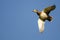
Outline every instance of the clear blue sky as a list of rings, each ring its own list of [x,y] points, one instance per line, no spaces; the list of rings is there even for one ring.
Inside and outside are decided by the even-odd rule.
[[[0,0],[0,40],[60,40],[60,6],[59,3],[60,5],[60,0]],[[50,15],[53,16],[53,21],[51,22],[46,21],[45,25],[45,29],[43,33],[40,33],[38,27],[37,23],[38,17],[35,13],[32,12],[33,9],[37,9],[41,11],[42,10],[46,7],[52,5],[55,4],[56,5],[56,9],[53,11],[52,11]]]

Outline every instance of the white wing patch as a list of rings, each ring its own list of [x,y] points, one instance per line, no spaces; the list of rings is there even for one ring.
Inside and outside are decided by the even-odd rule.
[[[40,19],[38,19],[38,27],[40,32],[43,32],[44,30],[44,26],[45,22]]]

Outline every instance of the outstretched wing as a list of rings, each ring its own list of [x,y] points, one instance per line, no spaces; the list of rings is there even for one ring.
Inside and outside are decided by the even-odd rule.
[[[38,19],[38,27],[40,32],[43,32],[44,30],[44,26],[45,22],[40,19]]]
[[[50,11],[54,10],[56,7],[57,6],[53,5],[51,6],[50,6],[44,9],[44,12],[48,14],[47,15],[51,12]]]

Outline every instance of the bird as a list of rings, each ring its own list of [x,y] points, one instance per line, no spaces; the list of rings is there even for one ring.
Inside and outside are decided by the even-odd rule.
[[[53,5],[49,6],[45,8],[41,11],[39,11],[36,9],[35,9],[31,12],[37,13],[38,17],[39,17],[38,20],[38,24],[39,32],[44,32],[44,25],[46,20],[49,20],[47,21],[51,22],[53,18],[51,18],[53,17],[49,15],[51,11],[53,11],[56,7],[56,5]]]

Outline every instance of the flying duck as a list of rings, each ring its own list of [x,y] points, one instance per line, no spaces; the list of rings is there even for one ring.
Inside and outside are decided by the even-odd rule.
[[[50,6],[41,11],[41,12],[36,9],[33,10],[33,12],[37,13],[38,17],[39,15],[38,22],[39,31],[42,32],[44,31],[44,28],[45,20],[52,21],[52,17],[48,14],[57,7],[55,6],[57,5],[53,5],[51,6]]]

